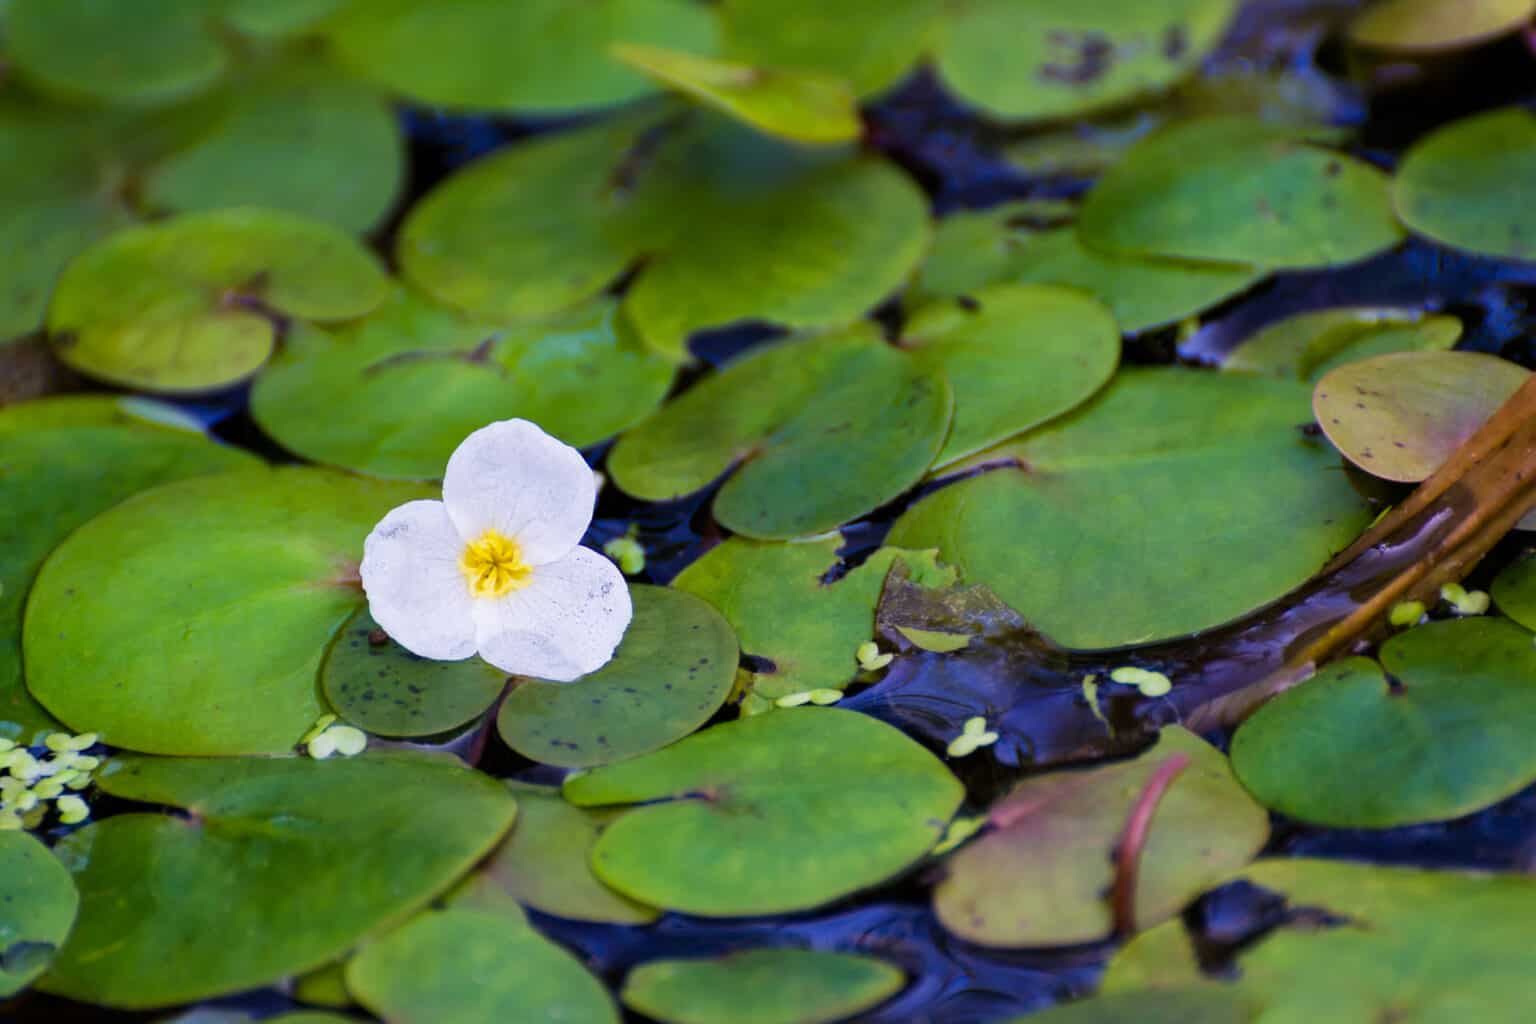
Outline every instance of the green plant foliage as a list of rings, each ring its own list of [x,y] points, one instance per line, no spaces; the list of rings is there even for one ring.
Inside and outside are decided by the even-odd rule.
[[[940,300],[919,308],[904,326],[899,346],[912,354],[920,368],[947,377],[954,390],[955,408],[951,430],[935,465],[943,466],[1053,418],[1086,401],[1110,379],[1120,359],[1120,331],[1107,307],[1080,291],[1051,286],[1002,284],[975,290],[959,300]]]
[[[348,722],[377,735],[403,737],[428,736],[452,730],[474,719],[490,706],[505,684],[506,674],[477,658],[454,662],[433,661],[413,654],[385,635],[366,609],[360,607],[338,632],[319,674],[326,702]]]
[[[106,396],[38,400],[0,409],[0,737],[29,742],[59,726],[24,689],[22,666],[22,611],[35,577],[47,554],[77,527],[132,494],[159,483],[257,464],[255,459],[241,451],[212,444],[201,433],[169,428],[134,412],[155,406]]]
[[[759,130],[791,141],[827,144],[854,141],[863,132],[852,90],[843,79],[810,71],[759,67],[651,47],[624,44],[614,47],[615,56],[668,87]]]
[[[864,715],[828,708],[809,708],[757,716],[714,726],[663,750],[566,780],[564,796],[580,806],[646,803],[609,824],[593,848],[592,865],[599,878],[622,893],[647,904],[704,916],[746,916],[808,909],[882,881],[911,865],[938,839],[962,799],[962,786],[932,754],[897,730]]]
[[[1529,183],[1536,172],[1536,115],[1522,107],[1497,110],[1456,121],[1424,137],[1404,157],[1394,180],[1393,195],[1399,217],[1410,230],[1439,243],[1493,257],[1536,261],[1536,209],[1529,200]]]
[[[729,623],[709,604],[688,593],[661,587],[632,586],[634,616],[612,661],[600,669],[570,685],[521,680],[502,704],[497,723],[500,736],[517,752],[535,761],[566,767],[586,767],[619,761],[658,749],[698,729],[718,710],[732,690],[738,659],[737,639]]]
[[[364,601],[354,573],[365,535],[386,511],[407,500],[428,496],[419,488],[380,484],[303,467],[211,475],[162,486],[117,505],[74,532],[45,563],[34,586],[24,631],[28,687],[40,702],[77,732],[94,731],[116,746],[153,753],[192,755],[269,754],[289,751],[322,712],[317,677],[328,642]]]
[[[1355,262],[1397,244],[1403,237],[1392,208],[1387,176],[1369,165],[1311,143],[1309,130],[1237,116],[1212,116],[1175,123],[1138,143],[1090,192],[1082,208],[1079,227],[1084,243],[1114,252],[1220,262],[1275,269],[1317,267]]]
[[[1490,595],[1504,614],[1529,629],[1536,630],[1536,555],[1528,552],[1519,559],[1502,570],[1494,580]]]
[[[1526,938],[1531,913],[1536,913],[1536,882],[1525,874],[1481,875],[1301,859],[1263,861],[1242,874],[1245,881],[1285,895],[1289,908],[1306,913],[1305,921],[1278,927],[1236,951],[1232,985],[1204,976],[1180,922],[1169,922],[1138,937],[1112,959],[1104,983],[1106,992],[1145,995],[1151,990],[1201,986],[1230,993],[1261,1009],[1263,1020],[1383,1021],[1394,1015],[1425,1021],[1476,1021],[1480,1024],[1519,1024],[1536,1004],[1535,957]]]
[[[686,568],[674,581],[675,588],[697,594],[720,610],[736,631],[743,651],[769,664],[749,673],[751,693],[743,704],[746,711],[765,711],[773,701],[789,694],[825,688],[843,689],[857,673],[856,649],[874,636],[875,607],[891,564],[897,557],[937,582],[952,582],[954,573],[943,573],[933,561],[933,553],[881,548],[858,567],[831,583],[822,580],[838,562],[836,553],[843,539],[835,536],[786,544],[766,543],[740,538],[726,540]]]
[[[619,1014],[605,988],[573,956],[532,929],[526,922],[502,913],[455,909],[425,913],[388,935],[365,945],[347,967],[347,985],[365,1006],[389,1022],[569,1021],[575,1024],[618,1024]]]
[[[1442,351],[1452,348],[1462,334],[1462,321],[1450,315],[1428,315],[1418,310],[1363,307],[1342,307],[1297,314],[1272,323],[1247,338],[1223,360],[1222,368],[1314,383],[1331,370],[1344,364],[1391,352],[1416,351]]]
[[[650,80],[610,56],[610,46],[616,43],[646,44],[697,53],[713,52],[717,29],[711,12],[690,0],[595,0],[573,5],[562,0],[522,0],[511,4],[496,0],[371,0],[348,5],[322,26],[338,60],[365,77],[422,105],[506,112],[556,114],[631,101],[655,91]]]
[[[126,229],[91,247],[70,263],[55,289],[47,322],[56,354],[71,367],[109,382],[156,391],[201,391],[234,383],[257,370],[271,354],[275,337],[274,315],[334,321],[363,315],[387,299],[388,281],[374,256],[337,228],[290,214],[254,208],[234,208],[182,215],[164,222]]]
[[[1505,621],[1474,618],[1433,623],[1391,638],[1380,650],[1380,665],[1358,656],[1328,667],[1312,679],[1265,704],[1239,731],[1232,745],[1233,764],[1244,784],[1267,806],[1302,820],[1343,827],[1385,827],[1453,818],[1476,811],[1536,781],[1536,757],[1527,738],[1536,726],[1536,652],[1529,632]]]
[[[291,328],[283,348],[257,380],[250,395],[252,416],[276,441],[307,458],[383,478],[427,480],[441,477],[449,456],[463,438],[486,423],[516,417],[532,420],[566,442],[583,448],[603,440],[643,419],[665,396],[675,372],[675,364],[641,346],[612,299],[601,298],[547,320],[516,324],[466,317],[401,288],[376,312],[333,333]]]
[[[1193,898],[1242,868],[1264,847],[1269,831],[1267,814],[1234,780],[1225,757],[1198,737],[1178,727],[1165,728],[1156,746],[1133,760],[1090,769],[1048,773],[1025,780],[988,813],[994,828],[946,860],[946,876],[934,891],[934,908],[944,927],[965,940],[993,947],[1062,946],[1101,941],[1113,931],[1112,911],[1106,898],[1116,870],[1114,852],[1132,807],[1159,766],[1180,753],[1192,759],[1160,801],[1140,857],[1134,920],[1143,928],[1176,916]]]
[[[72,877],[47,847],[25,832],[0,832],[0,1000],[20,991],[45,970],[74,924],[79,899]]]
[[[1235,995],[1219,989],[1189,988],[1127,992],[1082,1000],[1010,1020],[1008,1024],[1154,1024],[1250,1024],[1255,1018],[1255,1010],[1248,1002]]]
[[[880,506],[919,480],[938,454],[949,428],[952,407],[951,388],[942,373],[926,372],[916,359],[885,343],[872,323],[829,334],[788,340],[753,352],[693,388],[622,437],[607,461],[613,480],[628,493],[649,500],[667,500],[698,491],[729,470],[730,476],[713,502],[714,518],[733,531],[759,539],[781,539],[824,532]]]
[[[501,785],[444,757],[397,753],[319,762],[301,758],[212,760],[118,757],[97,782],[115,797],[184,809],[189,818],[149,812],[118,814],[62,839],[56,851],[76,878],[82,896],[79,922],[40,987],[54,993],[122,1009],[164,1006],[250,988],[333,960],[364,937],[403,919],[438,893],[491,849],[513,820],[516,806]]]
[[[1349,25],[1349,41],[1357,46],[1396,53],[1433,55],[1441,51],[1471,47],[1517,31],[1536,17],[1536,0],[1381,0],[1364,9]]]
[[[903,971],[872,957],[789,948],[765,948],[749,950],[714,959],[658,960],[639,965],[626,976],[621,997],[626,1006],[666,1024],[716,1024],[727,1019],[737,1024],[824,1024],[852,1016],[877,1005],[903,987]]]
[[[943,488],[912,507],[897,521],[889,543],[916,548],[934,547],[972,583],[984,583],[1045,634],[1067,647],[1092,648],[1144,642],[1204,630],[1254,609],[1306,580],[1365,526],[1369,512],[1338,468],[1334,452],[1297,429],[1309,420],[1306,386],[1285,381],[1168,368],[1123,370],[1091,403],[1018,439],[979,454],[962,466],[1010,459],[1014,463]]]
[[[1312,408],[1327,437],[1346,458],[1373,476],[1415,483],[1432,475],[1531,375],[1518,365],[1495,356],[1469,352],[1408,352],[1378,356],[1336,368],[1316,383]]]

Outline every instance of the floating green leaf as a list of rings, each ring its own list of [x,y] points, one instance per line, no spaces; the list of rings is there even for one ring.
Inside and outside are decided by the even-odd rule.
[[[665,396],[676,366],[640,345],[612,299],[599,299],[545,321],[511,324],[468,318],[401,289],[380,310],[332,334],[291,328],[284,346],[257,380],[251,394],[251,414],[264,429],[287,448],[314,460],[385,478],[430,479],[441,477],[449,456],[465,436],[487,423],[515,417],[529,419],[568,443],[581,447],[595,444],[643,419]]]
[[[1382,0],[1366,8],[1351,22],[1348,32],[1350,41],[1358,46],[1399,53],[1432,55],[1440,51],[1471,47],[1519,30],[1536,16],[1536,0]]]
[[[390,507],[426,494],[417,488],[380,484],[303,467],[204,476],[156,488],[112,508],[74,532],[44,564],[33,590],[24,632],[28,687],[43,705],[78,732],[95,731],[113,745],[154,753],[196,755],[278,753],[290,750],[323,711],[316,682],[328,642],[364,600],[354,575],[365,535]]]
[[[1432,623],[1393,637],[1381,648],[1379,667],[1367,658],[1352,658],[1336,664],[1263,706],[1239,731],[1231,747],[1234,766],[1244,784],[1268,807],[1303,820],[1348,828],[1383,827],[1454,818],[1482,808],[1536,781],[1536,754],[1528,740],[1536,725],[1536,652],[1529,632],[1507,622],[1475,618]]]
[[[689,0],[591,0],[574,6],[562,0],[458,0],[452,4],[427,0],[374,0],[350,4],[323,26],[337,59],[363,76],[424,106],[553,114],[631,101],[655,91],[651,81],[609,56],[613,43],[647,44],[698,53],[713,52],[717,27],[709,10]]]
[[[291,214],[253,208],[234,208],[191,214],[122,231],[87,250],[69,265],[55,290],[47,321],[56,353],[69,366],[113,383],[164,391],[199,391],[234,383],[259,368],[273,350],[277,314],[320,320],[346,319],[367,313],[387,298],[387,280],[375,257],[338,229]]]
[[[1164,729],[1156,746],[1132,761],[1090,769],[1050,773],[1025,780],[989,812],[994,829],[961,849],[946,861],[946,876],[933,893],[936,913],[945,927],[965,940],[991,946],[1062,946],[1101,941],[1111,934],[1114,924],[1107,896],[1116,869],[1114,852],[1133,806],[1158,768],[1176,754],[1192,759],[1160,801],[1139,860],[1134,919],[1142,928],[1175,916],[1199,894],[1245,866],[1263,848],[1269,832],[1267,815],[1234,780],[1224,755],[1179,726]]]
[[[942,466],[1045,422],[1084,402],[1110,379],[1120,359],[1120,332],[1107,307],[1080,291],[1051,286],[1002,284],[975,290],[959,300],[933,302],[917,310],[904,327],[899,346],[912,354],[920,368],[946,376],[954,389],[955,410],[949,436],[935,464]]]
[[[650,500],[665,500],[696,492],[727,471],[732,473],[714,501],[714,515],[721,524],[748,537],[779,539],[824,532],[876,508],[916,482],[931,465],[945,439],[951,415],[951,390],[943,375],[925,371],[915,359],[884,343],[874,325],[865,324],[823,336],[793,339],[747,355],[710,379],[704,380],[624,436],[608,458],[613,481],[630,494]]]
[[[1417,310],[1363,307],[1343,307],[1297,314],[1268,325],[1243,341],[1222,363],[1224,369],[1314,382],[1337,366],[1382,354],[1405,351],[1436,351],[1450,349],[1462,335],[1462,324],[1454,315],[1429,315]]]
[[[932,41],[939,26],[942,0],[841,0],[833,5],[817,0],[724,0],[718,5],[723,28],[723,47],[728,55],[751,63],[790,68],[803,68],[848,79],[860,96],[871,96],[894,84],[919,60]]]
[[[805,910],[882,881],[912,864],[939,838],[962,798],[962,787],[933,755],[894,728],[859,713],[811,707],[756,716],[714,726],[661,751],[566,780],[564,796],[581,806],[652,802],[620,817],[601,834],[591,856],[594,870],[605,883],[644,903],[704,916],[742,916]]]
[[[1536,630],[1536,555],[1528,552],[1518,560],[1505,567],[1494,580],[1491,589],[1492,598],[1504,614],[1529,629]]]
[[[74,883],[68,872],[48,848],[27,833],[16,831],[0,831],[0,1000],[18,992],[45,970],[73,926],[79,901]]]
[[[501,785],[445,757],[393,753],[319,762],[305,759],[169,759],[118,757],[97,782],[112,796],[185,809],[185,818],[158,813],[121,813],[63,839],[56,849],[81,889],[81,919],[41,986],[51,992],[116,1008],[143,1008],[170,1005],[250,988],[333,960],[360,940],[417,910],[489,851],[512,822],[516,806]]]
[[[612,661],[571,685],[522,680],[503,703],[497,722],[500,735],[514,750],[535,761],[567,767],[584,767],[610,763],[653,751],[697,730],[721,707],[733,686],[738,658],[737,641],[729,623],[708,603],[683,591],[651,586],[632,586],[634,616]]]
[[[364,946],[347,967],[347,985],[364,1005],[392,1024],[424,1024],[428,1022],[567,1021],[577,1024],[617,1024],[619,1015],[603,985],[570,954],[535,931],[526,922],[502,913],[455,909],[425,913],[395,931]]]
[[[1532,203],[1529,183],[1536,174],[1536,116],[1521,106],[1492,111],[1451,123],[1420,140],[1403,159],[1394,181],[1393,194],[1398,214],[1409,229],[1439,243],[1481,254],[1505,259],[1536,260],[1536,207]]]
[[[872,957],[789,948],[765,948],[745,951],[713,959],[659,960],[641,964],[627,975],[620,997],[626,1006],[666,1024],[717,1024],[728,1019],[735,1024],[824,1024],[850,1017],[878,1004],[903,987],[903,971]]]
[[[1430,476],[1527,380],[1530,371],[1495,356],[1469,352],[1407,352],[1379,356],[1336,368],[1317,382],[1312,405],[1318,422],[1328,437],[1345,457],[1372,475],[1396,481],[1417,482]]]
[[[1175,123],[1140,142],[1088,193],[1078,227],[1086,244],[1116,252],[1238,264],[1279,269],[1326,266],[1357,261],[1397,244],[1403,236],[1393,211],[1386,175],[1367,164],[1310,143],[1308,130],[1239,116],[1213,116]]]
[[[1255,1019],[1253,1007],[1244,999],[1222,990],[1191,988],[1128,992],[1091,998],[1013,1019],[1007,1024],[1165,1024],[1250,1024]]]
[[[1306,437],[1299,428],[1310,420],[1305,386],[1296,383],[1180,369],[1125,369],[1089,405],[960,465],[1004,462],[1004,466],[941,489],[912,507],[896,524],[889,542],[908,547],[938,547],[942,559],[958,568],[969,583],[984,583],[1045,634],[1067,647],[1092,648],[1144,642],[1202,630],[1240,616],[1306,580],[1365,526],[1369,512],[1340,471],[1330,447]]]

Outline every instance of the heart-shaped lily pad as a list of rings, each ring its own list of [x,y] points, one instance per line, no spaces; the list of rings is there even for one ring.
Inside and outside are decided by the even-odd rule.
[[[1512,619],[1529,629],[1536,630],[1536,554],[1528,553],[1504,568],[1492,582],[1491,595],[1501,611]]]
[[[47,968],[75,921],[79,898],[71,875],[47,847],[27,833],[16,831],[0,831],[0,1000],[20,991]]]
[[[903,971],[873,957],[790,948],[752,949],[712,959],[660,960],[644,963],[629,972],[620,995],[625,1005],[655,1020],[675,1024],[716,1024],[727,1019],[736,1024],[825,1024],[852,1016],[877,1005],[903,987]]]
[[[1361,307],[1346,307],[1296,314],[1266,326],[1245,340],[1222,361],[1224,369],[1313,382],[1340,365],[1391,352],[1416,351],[1438,351],[1450,349],[1462,335],[1462,324],[1454,315],[1428,315],[1419,310]]]
[[[295,215],[253,208],[233,208],[190,214],[122,231],[88,249],[72,262],[59,280],[49,310],[48,325],[56,353],[70,367],[113,383],[161,391],[198,391],[231,384],[251,374],[265,362],[274,346],[276,315],[335,321],[360,316],[386,300],[388,282],[376,258],[339,229]]]
[[[1328,373],[1317,383],[1312,403],[1319,425],[1343,455],[1366,472],[1392,481],[1417,482],[1430,476],[1528,379],[1530,371],[1496,356],[1467,352],[1407,352],[1384,355],[1344,365]]]
[[[567,767],[586,767],[622,760],[655,750],[696,730],[725,702],[734,682],[738,658],[737,641],[729,623],[706,602],[685,592],[661,587],[632,586],[633,618],[611,662],[570,685],[522,680],[502,704],[497,723],[500,734],[510,747],[532,760]]]
[[[539,934],[525,921],[503,913],[454,909],[425,913],[395,931],[363,947],[347,966],[347,986],[368,1009],[393,1024],[425,1024],[431,1022],[545,1021],[578,1024],[618,1024],[619,1014],[604,986],[569,953]]]
[[[607,462],[614,481],[628,493],[649,500],[666,500],[693,493],[735,467],[714,501],[714,517],[733,531],[755,538],[778,539],[824,532],[868,512],[901,493],[923,476],[943,445],[951,416],[951,389],[943,374],[925,370],[914,358],[885,343],[873,325],[863,324],[829,335],[789,340],[753,352],[683,394],[619,440]]]
[[[28,687],[43,705],[78,732],[97,731],[112,745],[153,753],[197,755],[278,753],[290,750],[323,711],[316,682],[327,644],[364,600],[355,575],[366,533],[393,506],[428,495],[419,488],[381,484],[304,467],[211,475],[159,487],[121,503],[74,532],[46,561],[33,588],[23,633]]]
[[[48,991],[105,1006],[141,1009],[176,1004],[258,986],[333,960],[364,937],[416,911],[490,850],[512,822],[516,806],[502,785],[446,757],[399,753],[320,761],[301,759],[168,759],[119,757],[97,780],[103,790],[116,797],[185,809],[184,817],[151,812],[119,814],[61,840],[56,852],[75,876],[81,895],[81,918],[42,985]]]
[[[1235,116],[1213,116],[1174,123],[1137,144],[1090,192],[1081,210],[1079,229],[1087,245],[1120,252],[1277,268],[1319,267],[1354,262],[1397,244],[1403,236],[1393,211],[1386,175],[1370,165],[1313,144],[1304,129]]]
[[[1134,804],[1158,769],[1176,755],[1191,759],[1158,804],[1139,861],[1135,905],[1137,926],[1148,926],[1172,917],[1203,891],[1243,867],[1262,849],[1268,837],[1268,817],[1232,776],[1226,758],[1195,735],[1175,726],[1164,730],[1157,745],[1134,760],[1091,769],[1049,773],[1026,780],[989,811],[993,830],[962,848],[946,861],[946,876],[934,892],[934,908],[945,927],[965,940],[991,946],[1062,946],[1099,941],[1111,935],[1114,923],[1107,894],[1116,870],[1114,853]]]
[[[905,325],[899,345],[914,356],[919,368],[946,376],[953,387],[955,406],[951,430],[935,465],[943,466],[1060,415],[1085,401],[1108,381],[1120,361],[1120,331],[1107,307],[1080,291],[1052,286],[1002,284],[975,290],[959,300],[933,302],[917,310]]]
[[[553,114],[632,101],[655,91],[653,83],[615,59],[608,52],[614,43],[646,44],[698,53],[713,52],[717,30],[711,12],[690,0],[587,0],[576,7],[562,0],[455,0],[373,0],[348,5],[322,27],[337,59],[361,75],[424,106]]]
[[[663,750],[566,780],[564,796],[580,806],[649,803],[618,818],[600,835],[592,854],[593,869],[607,884],[644,903],[704,916],[746,916],[808,909],[882,881],[911,865],[939,838],[963,796],[961,785],[932,754],[897,730],[861,713],[810,707],[718,724]]]
[[[985,583],[1040,631],[1067,647],[1092,648],[1144,642],[1194,632],[1228,621],[1280,596],[1312,575],[1366,525],[1368,510],[1340,471],[1332,448],[1298,429],[1310,421],[1305,385],[1255,376],[1170,369],[1123,369],[1103,392],[1085,406],[1018,439],[979,454],[960,467],[1000,461],[1005,465],[941,489],[909,509],[892,530],[890,543],[919,548],[934,547],[972,583]]]
[[[863,132],[852,90],[842,79],[810,71],[760,67],[650,47],[622,44],[614,47],[614,55],[657,81],[761,131],[793,141],[822,144],[853,141]]]
[[[1510,623],[1481,618],[1435,622],[1391,638],[1381,649],[1379,666],[1366,658],[1352,658],[1324,669],[1316,677],[1268,702],[1240,729],[1232,745],[1233,764],[1244,784],[1267,806],[1302,820],[1348,828],[1383,827],[1448,819],[1476,811],[1536,781],[1536,753],[1527,739],[1536,725],[1536,653],[1530,633]]]
[[[1364,9],[1349,25],[1348,36],[1354,45],[1395,53],[1432,55],[1440,51],[1470,47],[1517,31],[1536,17],[1536,0],[1382,0]]]
[[[0,409],[0,737],[30,742],[59,726],[24,689],[22,667],[22,610],[36,574],[48,553],[77,527],[137,491],[173,480],[256,465],[256,460],[240,450],[212,444],[199,432],[169,428],[135,413],[135,408],[153,410],[157,406],[104,396],[44,399]]]
[[[1536,116],[1521,106],[1493,111],[1454,122],[1419,140],[1403,159],[1394,180],[1393,194],[1398,214],[1410,230],[1443,244],[1502,259],[1536,260],[1536,210],[1531,201],[1530,181],[1536,173]]]
[[[385,478],[430,479],[441,477],[449,456],[465,436],[486,423],[516,417],[539,423],[544,430],[577,447],[592,446],[643,419],[665,397],[676,366],[641,345],[611,299],[602,298],[544,321],[509,324],[469,318],[401,289],[380,310],[333,333],[291,328],[285,344],[251,389],[251,411],[258,424],[287,448],[314,460]]]
[[[914,65],[931,44],[939,25],[942,0],[839,0],[835,5],[816,0],[722,0],[718,7],[722,25],[722,47],[728,55],[753,63],[784,68],[805,68],[849,80],[860,97],[874,95],[892,85]]]

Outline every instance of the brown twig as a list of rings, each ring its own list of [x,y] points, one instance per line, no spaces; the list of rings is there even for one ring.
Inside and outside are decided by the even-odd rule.
[[[1111,905],[1115,934],[1123,938],[1136,932],[1135,901],[1140,859],[1158,806],[1172,784],[1192,762],[1189,755],[1179,752],[1161,762],[1138,796],[1131,809],[1115,852],[1115,876],[1111,893]]]

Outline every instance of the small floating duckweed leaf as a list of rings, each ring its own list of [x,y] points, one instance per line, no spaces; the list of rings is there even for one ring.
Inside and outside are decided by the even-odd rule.
[[[1422,481],[1440,467],[1529,378],[1529,372],[1516,364],[1491,355],[1468,352],[1405,352],[1378,356],[1338,367],[1317,382],[1312,405],[1318,422],[1329,439],[1348,460],[1374,476],[1402,482]]]
[[[790,948],[765,948],[748,950],[713,959],[655,960],[633,968],[626,978],[620,997],[626,1006],[665,1024],[716,1024],[727,1019],[735,1024],[824,1024],[845,1019],[877,1005],[903,987],[903,971],[885,962],[868,956]]]
[[[745,916],[806,910],[880,882],[908,867],[938,840],[963,797],[962,786],[932,754],[897,730],[864,715],[834,708],[801,708],[716,725],[663,750],[566,780],[564,796],[580,806],[649,803],[624,814],[604,830],[592,852],[593,869],[607,884],[644,903],[703,916]]]
[[[365,314],[387,299],[388,282],[375,256],[337,228],[292,214],[254,208],[231,208],[190,214],[122,231],[86,250],[70,264],[59,281],[49,309],[48,325],[55,351],[68,366],[106,381],[143,389],[173,392],[206,390],[235,383],[258,369],[273,351],[277,315],[335,321]]]
[[[391,1022],[507,1021],[568,1021],[577,1024],[618,1024],[619,1014],[603,984],[564,949],[540,935],[527,922],[504,913],[459,909],[426,912],[395,930],[365,945],[346,967],[347,987],[366,1008]]]
[[[565,767],[587,767],[623,760],[658,749],[700,728],[725,701],[733,686],[738,659],[737,639],[728,622],[711,605],[691,594],[668,588],[638,585],[631,587],[634,616],[612,661],[599,670],[569,685],[521,680],[502,705],[497,722],[500,735],[517,752],[533,760]]]
[[[1499,610],[1528,629],[1536,630],[1536,555],[1528,551],[1523,557],[1504,568],[1493,581],[1491,595]]]
[[[498,782],[440,756],[396,753],[316,762],[306,758],[185,759],[118,757],[97,783],[114,797],[186,809],[188,818],[147,811],[119,814],[67,836],[57,849],[81,891],[81,918],[42,985],[47,991],[113,1008],[162,1007],[251,988],[332,961],[362,939],[421,907],[492,849],[514,819],[515,803]]]
[[[117,505],[72,533],[45,563],[34,586],[23,634],[28,688],[46,708],[77,731],[97,731],[112,745],[154,753],[196,755],[271,754],[288,752],[323,711],[317,681],[329,640],[365,601],[353,575],[367,533],[389,508],[429,494],[420,488],[382,484],[314,469],[290,467],[205,476],[157,487]],[[142,599],[148,587],[158,596],[152,602]]]
[[[21,990],[46,969],[72,927],[80,899],[70,874],[47,847],[27,833],[19,831],[0,831],[0,1000]]]
[[[722,25],[722,48],[728,56],[751,63],[778,67],[807,69],[849,80],[860,97],[872,96],[895,84],[920,58],[931,44],[939,27],[942,0],[841,0],[833,6],[818,0],[722,0],[718,7]]]
[[[1225,370],[1259,373],[1314,383],[1326,373],[1342,364],[1392,352],[1415,351],[1442,351],[1452,348],[1463,332],[1460,320],[1450,315],[1428,315],[1419,310],[1357,307],[1322,310],[1297,314],[1268,325],[1246,339],[1222,361]]]
[[[1224,756],[1197,736],[1177,726],[1164,729],[1157,745],[1133,760],[1089,769],[1053,772],[1024,781],[989,812],[993,828],[946,860],[946,875],[934,892],[934,908],[946,928],[965,940],[1000,947],[1060,946],[1099,941],[1109,936],[1114,924],[1106,894],[1116,869],[1113,854],[1133,806],[1153,774],[1171,755],[1182,754],[1193,759],[1158,805],[1139,864],[1135,919],[1143,927],[1171,918],[1200,893],[1248,863],[1267,842],[1268,817],[1234,779]]]
[[[1357,46],[1394,53],[1432,56],[1440,52],[1472,47],[1517,31],[1528,24],[1536,14],[1536,0],[1382,0],[1363,9],[1348,26],[1348,39]]]

